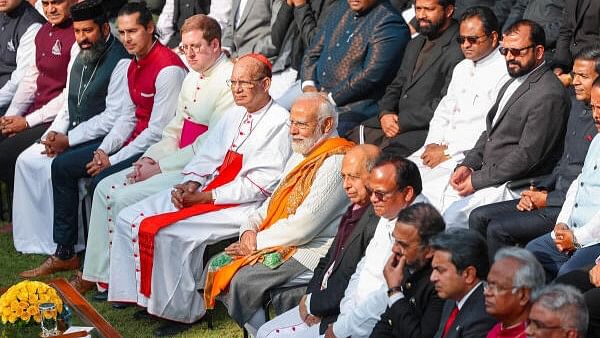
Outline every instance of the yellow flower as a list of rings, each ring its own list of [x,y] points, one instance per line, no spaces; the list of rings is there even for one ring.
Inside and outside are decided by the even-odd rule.
[[[8,316],[2,315],[1,320],[1,321],[3,325],[7,323],[8,321]]]
[[[34,293],[30,293],[28,299],[29,303],[34,303],[38,301],[39,300],[38,296]]]
[[[46,294],[42,294],[40,295],[39,296],[39,302],[41,303],[45,303],[49,301],[51,297]]]
[[[39,311],[38,306],[32,306],[34,305],[30,306],[27,310],[27,313],[31,315],[34,315],[39,313]]]
[[[15,323],[18,318],[16,314],[13,313],[8,316],[8,320],[11,324],[14,323]]]
[[[43,315],[45,319],[56,318],[56,310],[52,310],[54,311],[47,311],[43,312]]]
[[[31,315],[27,313],[23,313],[20,317],[20,319],[26,322],[30,321]]]
[[[34,320],[38,323],[41,323],[41,314],[37,313],[39,314],[33,315]]]
[[[21,316],[24,312],[25,311],[21,308],[18,308],[18,309],[14,311],[14,314],[18,316]]]
[[[7,316],[12,312],[10,307],[6,307],[2,309],[2,316]]]
[[[13,300],[12,302],[11,300],[11,305],[10,307],[12,311],[14,311],[19,308],[19,302],[17,300]]]
[[[25,284],[27,290],[29,294],[31,294],[35,293],[38,286],[35,282],[27,282],[26,286]]]
[[[21,301],[27,301],[28,299],[28,293],[26,292],[20,292],[17,296],[18,300]]]
[[[19,302],[19,307],[24,310],[28,308],[29,306],[28,302],[26,301],[23,301]]]

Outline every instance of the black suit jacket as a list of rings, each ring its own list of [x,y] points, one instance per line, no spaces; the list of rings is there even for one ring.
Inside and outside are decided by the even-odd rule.
[[[373,330],[371,337],[374,338],[395,337],[414,338],[432,338],[436,332],[445,301],[439,298],[433,284],[429,279],[432,271],[431,264],[429,263],[425,267],[411,275],[406,269],[404,279],[402,283],[404,298],[397,301],[390,308],[389,306]]]
[[[501,89],[496,102],[487,115],[487,126],[473,148],[467,152],[462,164],[474,170],[471,177],[473,186],[476,190],[501,184],[507,181],[549,173],[561,156],[563,141],[571,102],[566,91],[555,75],[546,65],[542,65],[531,73],[527,79],[516,90],[501,110],[497,112],[499,103],[511,80]],[[492,125],[493,117],[499,113],[496,123]]]
[[[483,286],[481,283],[469,297],[463,305],[456,317],[445,338],[457,338],[461,337],[470,338],[485,338],[490,330],[498,321],[486,313],[485,306],[485,302],[483,292]],[[437,333],[435,334],[435,338],[441,338],[445,325],[456,303],[454,300],[446,300]]]
[[[337,238],[333,242],[325,257],[321,258],[314,272],[314,274],[307,288],[307,293],[311,293],[310,312],[314,315],[321,317],[320,329],[320,333],[323,334],[329,324],[335,322],[340,311],[339,304],[343,297],[349,281],[373,236],[378,223],[379,217],[375,214],[372,206],[369,206],[353,230],[340,257],[335,263],[332,271],[327,282],[327,288],[321,291],[321,284],[324,276],[331,263],[333,252],[335,250]]]
[[[556,46],[556,51],[554,57],[554,65],[562,68],[563,70],[568,71],[572,68],[573,56],[583,48],[598,42],[600,37],[600,1],[596,0],[565,0],[565,3],[559,35]]]
[[[417,73],[413,75],[417,59],[426,41],[426,37],[421,35],[413,39],[408,43],[400,68],[391,84],[386,89],[385,94],[378,103],[379,108],[382,113],[397,113],[400,127],[401,133],[393,138],[384,140],[384,142],[389,141],[389,148],[395,148],[394,152],[402,156],[408,156],[423,145],[429,128],[429,123],[440,100],[446,93],[455,65],[464,58],[456,39],[458,32],[458,24],[453,21],[451,25],[441,36],[434,40],[435,44],[429,56]],[[379,116],[363,122],[366,127],[380,128]],[[387,143],[381,145],[386,148]]]

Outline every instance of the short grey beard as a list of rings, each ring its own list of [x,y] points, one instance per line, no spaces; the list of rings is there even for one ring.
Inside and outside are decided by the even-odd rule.
[[[101,37],[99,40],[92,44],[91,48],[87,49],[88,50],[81,49],[80,53],[80,57],[83,63],[88,64],[94,63],[99,59],[106,49],[106,45],[105,38]]]
[[[307,155],[311,151],[314,146],[322,140],[325,135],[321,130],[321,125],[319,124],[316,129],[314,135],[309,138],[305,139],[301,141],[296,141],[292,140],[292,150],[296,153],[302,154],[303,155]]]

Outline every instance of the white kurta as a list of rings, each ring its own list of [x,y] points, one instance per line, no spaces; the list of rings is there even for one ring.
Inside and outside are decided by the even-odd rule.
[[[34,144],[19,155],[16,162],[13,201],[13,239],[16,250],[24,253],[53,254],[57,248],[53,240],[53,195],[51,177],[51,164],[53,159],[41,154],[44,147],[39,144]],[[106,125],[107,121],[116,121],[116,117],[121,112],[123,92],[127,89],[126,72],[130,59],[123,59],[118,62],[111,75],[106,102],[106,109],[91,119],[82,123],[69,132],[69,142],[79,144],[92,140],[95,131],[102,128],[111,127]],[[66,133],[69,124],[67,106],[67,100],[65,100],[63,107],[48,130]],[[78,241],[80,250],[85,241]],[[76,138],[70,135],[77,134]],[[68,73],[70,74],[71,62]],[[79,234],[83,233],[80,228]]]
[[[495,103],[499,90],[510,78],[507,72],[505,58],[495,49],[489,55],[474,63],[472,60],[466,59],[457,64],[453,71],[453,75],[446,94],[439,103],[430,122],[428,135],[423,147],[408,157],[419,167],[423,183],[423,194],[439,210],[444,210],[444,192],[448,189],[452,189],[449,185],[449,179],[458,163],[464,159],[464,152],[472,148],[481,134],[486,129],[486,117],[490,109]],[[433,168],[426,167],[420,157],[428,144],[442,144],[447,146],[447,152],[450,158]]]
[[[233,181],[213,190],[213,195],[216,204],[240,203],[239,206],[191,217],[173,224],[159,231],[155,239],[151,297],[147,298],[139,293],[140,273],[139,246],[137,240],[139,224],[144,217],[177,210],[171,202],[171,189],[167,189],[122,210],[118,215],[113,234],[110,258],[109,289],[109,301],[133,302],[147,308],[149,313],[172,320],[183,322],[193,322],[202,317],[205,312],[201,294],[196,291],[202,287],[200,279],[202,271],[203,254],[206,245],[228,238],[237,236],[240,224],[268,197],[280,179],[287,160],[291,153],[289,129],[286,125],[290,113],[273,102],[257,112],[247,115],[241,106],[226,114],[214,128],[209,129],[204,146],[207,151],[198,154],[184,170],[184,182],[191,179],[204,185],[213,178],[226,153],[230,148],[244,155],[241,171]]]
[[[213,67],[203,74],[190,70],[183,83],[179,98],[176,116],[172,119],[164,130],[161,141],[151,146],[143,156],[151,158],[159,163],[162,173],[142,182],[129,184],[126,177],[133,169],[129,168],[114,174],[102,180],[95,189],[89,224],[88,241],[83,274],[83,278],[88,281],[108,283],[109,245],[111,234],[114,229],[114,220],[118,214],[124,207],[136,203],[153,194],[171,187],[181,181],[181,171],[183,167],[163,165],[162,160],[173,155],[185,162],[186,158],[190,160],[194,151],[202,151],[202,144],[206,137],[207,133],[199,136],[195,142],[182,149],[178,149],[184,120],[213,127],[234,105],[230,90],[226,84],[226,80],[230,77],[233,65],[226,57],[221,56]]]

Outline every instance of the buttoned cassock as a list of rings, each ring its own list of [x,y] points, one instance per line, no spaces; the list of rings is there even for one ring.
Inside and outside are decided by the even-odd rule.
[[[45,149],[43,145],[36,143],[24,151],[17,159],[15,170],[15,189],[13,199],[13,240],[17,251],[25,253],[54,254],[57,245],[52,241],[52,228],[49,223],[54,211],[51,176],[51,165],[54,159],[40,153]],[[129,56],[120,42],[111,35],[107,40],[107,44],[115,44],[99,67],[97,73],[96,81],[90,82],[90,90],[85,94],[94,97],[93,88],[106,97],[104,101],[94,103],[99,110],[98,114],[86,120],[70,129],[69,106],[67,98],[48,130],[63,133],[68,133],[70,146],[75,146],[97,138],[96,134],[106,134],[116,122],[121,112],[124,97],[123,92],[127,92],[126,71],[130,61]],[[73,57],[68,69],[69,77],[66,92],[72,91],[71,86],[77,86],[82,79],[79,73],[75,74],[72,70],[73,64],[78,57]],[[84,237],[79,235],[77,250],[83,249]],[[104,66],[108,67],[106,77],[98,78]],[[74,47],[78,53],[79,47],[75,43]]]
[[[173,224],[161,230],[154,238],[154,255],[152,279],[152,292],[149,298],[139,293],[140,279],[139,247],[137,237],[140,222],[144,217],[177,210],[171,202],[171,189],[164,190],[122,210],[118,215],[113,234],[110,258],[109,287],[109,301],[133,302],[145,307],[150,314],[182,322],[195,322],[205,313],[202,295],[196,291],[202,287],[200,279],[203,267],[203,254],[205,246],[226,238],[235,237],[238,233],[240,224],[267,198],[279,180],[287,160],[291,153],[289,129],[286,125],[290,114],[284,109],[272,101],[266,106],[253,114],[246,114],[245,108],[237,106],[227,112],[214,128],[209,129],[203,146],[206,151],[198,153],[183,171],[183,181],[193,180],[205,185],[213,179],[226,153],[230,149],[243,154],[243,163],[241,171],[233,181],[211,191],[215,204],[241,204],[237,206],[191,217]]]
[[[476,62],[466,59],[458,63],[454,69],[447,93],[439,103],[430,122],[428,135],[423,146],[408,158],[418,165],[423,183],[423,194],[436,208],[441,209],[444,191],[448,187],[450,178],[457,164],[464,160],[464,153],[472,148],[486,126],[485,120],[488,112],[495,102],[499,91],[509,78],[504,57],[495,48],[490,54]],[[428,144],[442,144],[447,146],[448,159],[433,168],[426,167],[420,157]]]
[[[303,87],[311,85],[322,91],[329,93],[330,100],[335,103],[340,112],[338,130],[341,136],[364,120],[379,113],[377,102],[384,94],[385,88],[392,80],[400,64],[406,46],[410,38],[409,30],[403,19],[388,2],[378,1],[370,8],[360,13],[353,12],[346,1],[339,1],[330,8],[322,26],[319,27],[312,43],[305,52],[303,61],[301,78]]]
[[[132,172],[132,167],[104,178],[95,189],[89,225],[89,230],[83,276],[84,280],[108,283],[109,243],[114,227],[114,221],[120,210],[162,190],[167,189],[180,182],[183,177],[181,171],[196,153],[210,151],[202,146],[208,133],[201,134],[192,144],[181,148],[180,144],[184,121],[202,124],[211,128],[234,106],[233,97],[226,83],[232,72],[233,64],[222,54],[214,65],[202,74],[191,69],[183,83],[179,98],[177,113],[164,130],[161,141],[151,146],[142,157],[147,157],[157,161],[162,172],[143,181],[132,184],[128,181],[126,175]]]

